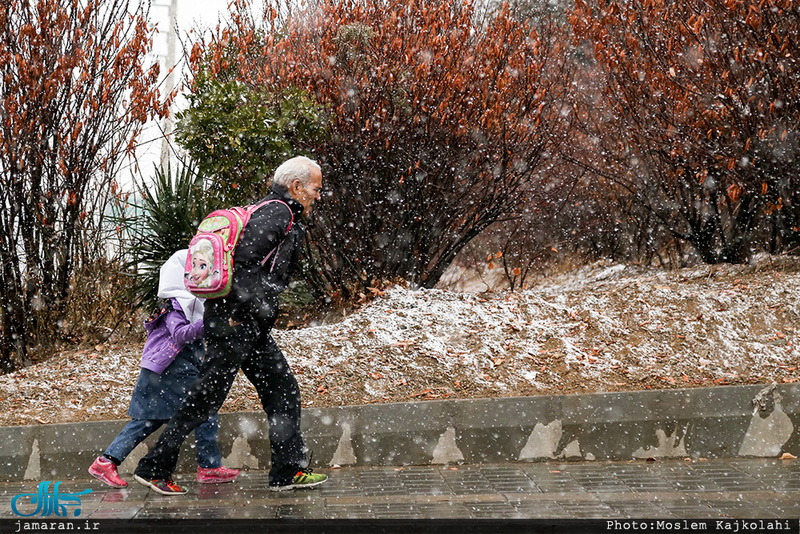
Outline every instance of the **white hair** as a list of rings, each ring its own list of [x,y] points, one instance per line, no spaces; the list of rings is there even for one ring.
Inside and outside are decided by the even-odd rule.
[[[298,156],[290,159],[281,164],[275,171],[272,184],[282,186],[288,189],[295,180],[299,180],[304,187],[312,180],[312,169],[321,172],[319,165],[314,161],[304,156]]]

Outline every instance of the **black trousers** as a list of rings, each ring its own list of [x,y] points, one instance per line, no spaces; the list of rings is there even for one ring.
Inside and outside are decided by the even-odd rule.
[[[268,418],[271,453],[270,485],[283,485],[290,482],[298,469],[307,467],[306,452],[300,431],[301,403],[299,387],[283,354],[270,334],[270,327],[260,327],[255,321],[232,327],[227,324],[227,318],[206,318],[204,326],[206,349],[205,368],[179,409],[169,422],[153,449],[141,459],[135,471],[136,475],[146,479],[159,479],[170,478],[176,467],[181,445],[194,428],[207,421],[210,415],[220,409],[240,368],[255,387]]]

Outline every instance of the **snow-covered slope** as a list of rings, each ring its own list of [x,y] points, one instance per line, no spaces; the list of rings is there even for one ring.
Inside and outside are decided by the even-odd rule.
[[[800,351],[795,346],[800,328],[800,261],[786,258],[762,258],[756,266],[705,266],[669,272],[619,265],[598,264],[542,280],[526,291],[477,294],[395,287],[338,323],[273,333],[295,371],[306,405],[321,406],[433,399],[619,391],[652,388],[694,387],[736,383],[792,382],[800,379]],[[0,378],[0,425],[123,418],[137,377],[141,345],[66,352],[40,364]],[[252,410],[260,407],[254,390],[240,373],[223,410]]]

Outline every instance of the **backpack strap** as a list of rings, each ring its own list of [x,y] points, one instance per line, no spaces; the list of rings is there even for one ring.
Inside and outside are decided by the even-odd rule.
[[[290,215],[290,222],[288,226],[286,232],[287,236],[293,225],[294,219],[294,215],[292,210],[287,203],[279,199],[270,199],[272,200],[267,200],[256,205],[252,205],[247,207],[247,211],[251,214],[260,208],[267,204],[274,203],[276,202],[285,205],[289,211]]]
[[[294,215],[292,209],[284,201],[277,199],[270,199],[272,200],[267,200],[256,205],[248,207],[248,212],[251,214],[266,204],[277,202],[286,206],[290,213],[290,222],[288,226],[283,240],[279,243],[277,247],[270,252],[261,262],[262,267],[272,256],[273,260],[270,269],[270,273],[274,269],[278,254],[277,253],[288,235],[293,225],[294,219]]]

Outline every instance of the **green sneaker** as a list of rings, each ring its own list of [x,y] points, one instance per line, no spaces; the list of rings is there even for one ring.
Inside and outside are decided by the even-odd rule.
[[[283,491],[300,488],[310,488],[321,484],[327,480],[327,475],[317,473],[313,473],[311,469],[308,468],[304,470],[299,470],[293,478],[291,483],[283,485],[271,485],[269,490],[276,491]]]

